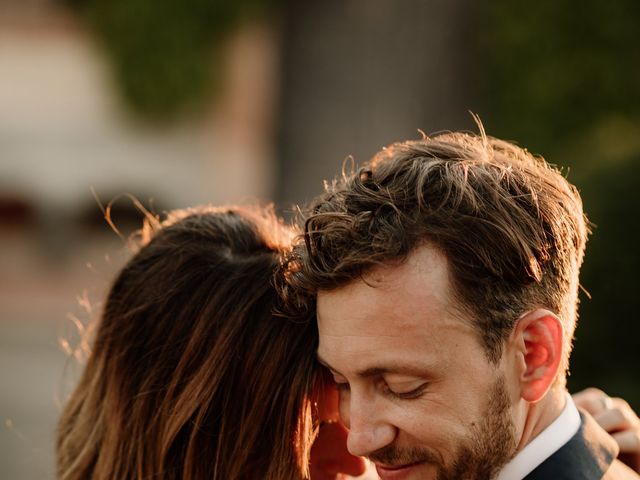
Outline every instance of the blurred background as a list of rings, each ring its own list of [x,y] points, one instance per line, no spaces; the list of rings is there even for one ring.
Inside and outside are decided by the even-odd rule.
[[[513,140],[560,166],[581,191],[593,228],[581,281],[584,290],[569,387],[574,391],[594,384],[640,408],[639,357],[640,318],[635,307],[640,238],[640,41],[640,3],[634,0],[565,2],[494,0],[315,0],[0,0],[0,457],[0,476],[4,479],[49,479],[54,477],[53,437],[56,419],[80,369],[68,352],[77,348],[81,331],[95,315],[112,275],[128,256],[126,244],[104,221],[102,209],[111,202],[112,218],[124,237],[141,222],[129,193],[155,212],[204,202],[275,201],[283,215],[321,191],[323,179],[334,177],[349,154],[361,163],[391,141],[419,137],[418,131],[476,129],[468,110],[479,113],[489,134]]]

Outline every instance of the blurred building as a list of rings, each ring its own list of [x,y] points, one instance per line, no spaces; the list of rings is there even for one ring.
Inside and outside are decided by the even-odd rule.
[[[251,198],[269,199],[273,191],[271,134],[276,74],[274,35],[266,26],[248,26],[232,37],[226,49],[222,92],[205,118],[170,126],[151,126],[136,122],[119,101],[110,70],[94,38],[78,18],[51,1],[13,1],[0,4],[0,201],[6,204],[25,203],[41,217],[62,219],[97,208],[91,187],[104,203],[122,193],[131,193],[146,204],[151,199],[162,208],[172,208],[210,201],[218,203]]]

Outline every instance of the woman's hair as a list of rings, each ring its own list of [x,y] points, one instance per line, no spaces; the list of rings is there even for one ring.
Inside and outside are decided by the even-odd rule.
[[[306,477],[312,427],[310,394],[314,384],[317,336],[313,322],[295,322],[272,315],[278,299],[271,281],[281,253],[289,244],[289,233],[268,209],[200,207],[171,213],[163,223],[150,219],[142,230],[143,246],[118,275],[106,300],[86,368],[59,421],[57,436],[57,472],[59,479],[258,479],[293,479]]]

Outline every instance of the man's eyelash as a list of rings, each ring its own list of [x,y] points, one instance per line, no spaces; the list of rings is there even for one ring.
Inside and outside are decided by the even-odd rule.
[[[395,398],[403,400],[410,400],[419,398],[425,391],[428,386],[428,383],[424,383],[415,389],[407,392],[395,392],[389,388],[389,386],[385,384],[385,393]]]
[[[383,391],[385,394],[397,399],[406,400],[410,400],[419,398],[424,393],[428,386],[428,383],[424,383],[415,389],[407,392],[396,392],[390,389],[390,387],[384,382]],[[336,382],[336,387],[339,391],[344,392],[350,391],[350,387],[349,383],[345,382]]]

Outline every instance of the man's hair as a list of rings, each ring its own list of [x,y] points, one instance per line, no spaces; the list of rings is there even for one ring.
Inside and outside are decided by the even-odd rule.
[[[488,358],[495,363],[500,359],[503,342],[520,316],[533,308],[544,307],[556,312],[562,320],[566,339],[564,365],[566,369],[577,312],[578,276],[587,237],[587,226],[578,192],[559,172],[542,159],[515,145],[495,138],[467,133],[443,133],[419,140],[396,143],[377,153],[368,164],[325,185],[325,192],[314,201],[305,213],[305,229],[284,266],[280,289],[292,316],[314,310],[317,291],[336,289],[358,279],[377,266],[403,261],[417,247],[427,244],[439,249],[446,256],[451,273],[454,296],[461,311],[470,316],[482,339]]]
[[[311,416],[311,395],[315,379],[315,350],[318,342],[313,321],[295,323],[271,314],[279,298],[270,281],[284,249],[290,248],[290,236],[271,210],[244,208],[200,208],[171,212],[164,223],[150,217],[143,230],[142,247],[117,276],[105,303],[86,368],[59,421],[57,435],[57,478],[66,480],[85,479],[238,479],[261,478],[274,480],[307,478],[312,429]]]

